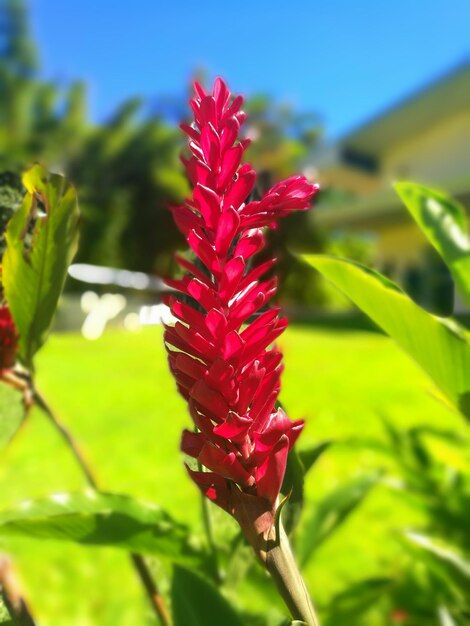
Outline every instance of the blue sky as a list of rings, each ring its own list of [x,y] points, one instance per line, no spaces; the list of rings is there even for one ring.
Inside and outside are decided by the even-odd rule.
[[[396,0],[392,2],[376,0],[324,0],[320,1],[276,0],[199,1],[119,0],[81,0],[74,2],[59,0],[30,0],[32,28],[41,50],[43,75],[66,83],[81,77],[90,83],[91,116],[98,120],[106,118],[126,97],[135,96],[182,95],[192,74],[197,67],[205,67],[211,75],[223,75],[233,90],[244,93],[266,92],[281,100],[292,101],[300,111],[320,113],[329,136],[339,136],[470,57],[470,0]]]

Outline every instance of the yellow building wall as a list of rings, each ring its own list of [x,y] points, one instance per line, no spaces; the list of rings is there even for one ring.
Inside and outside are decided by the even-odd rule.
[[[321,188],[326,189],[333,186],[335,189],[358,195],[369,195],[379,190],[381,186],[381,180],[375,175],[371,175],[344,165],[338,165],[336,166],[318,170],[317,178]]]
[[[411,264],[419,264],[422,258],[424,250],[426,246],[426,241],[414,222],[408,224],[389,226],[380,228],[376,230],[378,241],[378,261],[393,259],[397,266],[407,266]]]
[[[360,226],[356,226],[354,230],[365,233],[370,233],[374,235],[375,253],[374,266],[379,269],[392,268],[389,277],[400,281],[401,276],[411,267],[424,267],[426,263],[425,251],[428,247],[427,241],[414,222],[404,215],[403,222],[392,224],[386,223],[382,224],[362,222]]]
[[[383,174],[386,185],[391,181],[404,178],[434,184],[441,182],[452,181],[469,174],[470,170],[470,111],[452,117],[433,127],[427,131],[414,136],[391,149],[388,154],[384,155],[383,166]]]

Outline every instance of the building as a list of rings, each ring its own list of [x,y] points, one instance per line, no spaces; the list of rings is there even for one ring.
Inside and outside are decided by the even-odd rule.
[[[441,312],[449,312],[453,304],[453,287],[448,273],[392,189],[393,181],[409,180],[440,188],[451,194],[470,210],[470,62],[465,62],[450,73],[409,97],[322,150],[317,161],[319,180],[325,192],[325,199],[318,207],[316,218],[320,226],[331,230],[352,232],[374,238],[376,245],[376,266],[398,282],[419,302]],[[463,305],[455,295],[455,310],[461,309]]]

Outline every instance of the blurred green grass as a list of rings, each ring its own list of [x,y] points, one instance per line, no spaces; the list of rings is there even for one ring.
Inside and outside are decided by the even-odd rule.
[[[199,496],[186,476],[178,448],[181,429],[189,422],[183,401],[177,394],[167,367],[160,328],[148,328],[136,334],[110,330],[97,342],[87,342],[76,334],[53,335],[37,358],[38,386],[53,408],[79,439],[104,489],[155,500],[177,517],[199,530]],[[281,340],[286,366],[281,397],[292,419],[306,418],[307,424],[298,446],[306,446],[326,438],[338,441],[322,458],[307,480],[307,508],[342,481],[385,462],[373,452],[347,444],[353,437],[383,436],[379,415],[385,415],[401,427],[425,423],[463,430],[461,418],[437,402],[430,392],[432,384],[390,340],[374,332],[317,330],[311,327],[292,326]],[[13,556],[31,602],[43,626],[133,625],[155,623],[125,555],[117,550],[82,548],[44,541],[1,539],[0,548]],[[395,530],[417,521],[416,514],[383,487],[377,487],[364,504],[330,540],[322,546],[306,571],[307,580],[320,606],[349,582],[369,576],[390,574],[402,557]],[[1,461],[0,505],[4,508],[22,499],[59,491],[79,489],[85,484],[72,459],[45,417],[35,410]],[[266,599],[250,596],[250,604],[266,611]],[[216,513],[220,537],[227,521]]]

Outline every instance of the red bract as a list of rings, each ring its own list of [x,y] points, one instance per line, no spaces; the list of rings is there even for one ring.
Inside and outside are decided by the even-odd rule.
[[[0,305],[0,371],[12,368],[15,362],[18,342],[18,335],[14,323],[7,305]]]
[[[197,432],[183,432],[181,449],[209,471],[188,470],[192,478],[207,497],[237,518],[244,527],[255,522],[258,533],[271,527],[289,451],[302,431],[303,421],[291,422],[282,409],[276,407],[282,368],[282,354],[272,344],[286,327],[288,321],[278,316],[279,308],[265,308],[276,289],[276,279],[262,279],[274,261],[258,265],[250,259],[265,245],[263,229],[294,210],[306,210],[318,188],[301,176],[295,176],[273,186],[261,200],[245,203],[255,183],[255,172],[249,164],[240,164],[248,142],[237,139],[244,116],[241,96],[233,98],[222,80],[217,79],[212,94],[207,95],[199,85],[195,85],[196,97],[190,101],[195,121],[193,125],[182,124],[182,128],[189,138],[190,159],[183,159],[194,188],[193,196],[183,205],[171,208],[176,222],[199,261],[193,263],[178,257],[178,262],[186,272],[182,279],[167,281],[184,297],[171,297],[168,302],[177,322],[165,329],[165,341],[169,356],[169,362],[179,390],[187,401]]]

